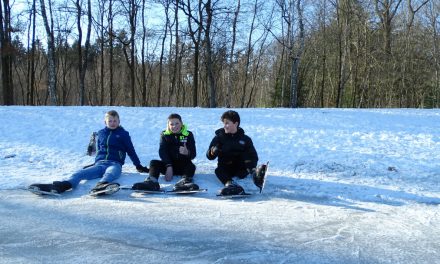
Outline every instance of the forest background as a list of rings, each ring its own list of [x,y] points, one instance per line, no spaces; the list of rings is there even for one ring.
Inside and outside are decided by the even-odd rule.
[[[440,106],[440,53],[439,49],[440,1],[435,0],[163,0],[0,0],[1,25],[0,29],[1,61],[0,105],[101,105],[215,107],[333,107],[378,108],[399,107],[432,108]]]

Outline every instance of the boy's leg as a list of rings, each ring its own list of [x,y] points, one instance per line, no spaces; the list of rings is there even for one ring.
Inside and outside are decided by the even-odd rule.
[[[246,178],[249,173],[247,170],[248,169],[243,168],[239,168],[241,169],[237,170],[236,175],[239,179],[243,179]]]
[[[174,186],[173,189],[176,191],[181,191],[198,190],[199,188],[198,184],[193,183],[193,177],[196,169],[195,165],[191,162],[186,163],[181,165],[173,166],[173,168],[176,168],[175,173],[178,175],[182,175],[182,179],[177,182]]]
[[[159,178],[160,174],[165,174],[166,170],[166,165],[163,161],[157,160],[152,160],[150,161],[149,176],[150,180],[152,177],[156,179],[156,180]]]
[[[222,182],[225,186],[224,188],[220,190],[220,195],[237,195],[242,194],[244,193],[244,189],[239,185],[232,180],[233,176],[236,176],[240,178],[242,177],[246,177],[247,173],[244,169],[244,171],[240,168],[238,168],[235,166],[231,164],[231,167],[226,168],[220,167],[218,167],[215,172],[217,176]]]
[[[215,173],[217,177],[224,185],[228,182],[232,181],[232,174],[224,167],[220,166],[215,169]]]
[[[173,171],[175,175],[181,175],[183,179],[184,178],[192,179],[195,173],[196,167],[191,161],[189,162],[183,163],[179,163],[173,164]]]
[[[98,178],[102,176],[105,172],[106,167],[101,164],[102,163],[98,163],[90,167],[83,169],[80,170],[71,175],[66,181],[71,182],[69,183],[73,186],[71,187],[74,188],[79,184],[81,180],[89,180]]]
[[[120,177],[122,171],[122,167],[120,163],[116,162],[106,162],[105,167],[105,172],[102,177],[99,181],[101,183],[107,183],[112,182]]]
[[[196,167],[192,162],[189,162],[184,168],[183,172],[182,177],[190,179],[192,179],[195,173]]]

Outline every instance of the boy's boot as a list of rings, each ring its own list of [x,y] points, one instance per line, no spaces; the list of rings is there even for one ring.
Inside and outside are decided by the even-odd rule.
[[[260,189],[260,194],[262,191],[263,186],[264,184],[266,171],[267,169],[267,165],[265,164],[261,164],[256,170],[254,169],[251,174],[252,174],[253,181],[256,186]]]
[[[156,160],[151,160],[150,162],[149,177],[143,182],[135,183],[132,187],[133,190],[150,191],[160,191],[160,186],[158,182],[158,180],[160,173],[159,166],[160,168],[160,161]]]
[[[180,180],[174,185],[173,190],[176,191],[192,191],[199,190],[199,186],[193,182],[192,178],[188,177],[182,177],[182,179]]]
[[[40,191],[47,192],[51,192],[53,187],[53,184],[32,184],[27,188],[30,190]]]
[[[155,191],[160,191],[160,186],[157,178],[150,176],[143,182],[141,182],[133,184],[132,189],[135,190]]]
[[[97,184],[90,192],[92,194],[96,192],[105,191],[103,190],[108,190],[108,191],[101,193],[100,193],[97,195],[111,194],[119,190],[119,184],[117,183],[99,182]]]
[[[231,180],[226,183],[224,188],[220,190],[220,195],[226,195],[224,196],[233,195],[240,195],[245,193],[244,189],[239,185],[233,181]]]
[[[70,182],[66,181],[54,181],[52,185],[52,192],[60,194],[72,188],[72,186]]]

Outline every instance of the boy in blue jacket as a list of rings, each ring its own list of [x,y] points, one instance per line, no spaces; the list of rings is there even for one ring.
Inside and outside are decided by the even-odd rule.
[[[148,172],[148,168],[142,166],[136,153],[129,134],[120,124],[119,114],[112,109],[105,114],[105,123],[106,127],[98,132],[97,152],[95,162],[92,166],[86,167],[78,171],[65,180],[61,181],[55,181],[51,184],[32,184],[28,188],[48,192],[57,193],[59,194],[76,187],[82,180],[89,180],[101,178],[95,187],[91,191],[91,193],[103,190],[109,187],[119,186],[119,184],[111,182],[120,177],[122,170],[122,166],[125,162],[126,154],[130,157],[138,172]]]

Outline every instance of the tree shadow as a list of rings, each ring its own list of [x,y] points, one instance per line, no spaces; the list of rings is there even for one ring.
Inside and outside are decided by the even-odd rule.
[[[376,211],[366,207],[365,204],[369,203],[373,203],[392,206],[402,206],[413,203],[429,205],[440,205],[440,198],[436,197],[431,197],[402,191],[364,185],[325,181],[323,180],[295,178],[283,176],[276,176],[268,174],[266,184],[262,193],[260,194],[258,189],[249,177],[236,181],[249,193],[253,193],[250,197],[230,200],[240,202],[245,201],[254,202],[258,202],[275,199],[287,199],[328,206],[334,206],[354,210],[369,212]],[[194,180],[203,188],[208,188],[208,195],[201,195],[196,197],[210,199],[219,199],[216,195],[223,186],[214,174],[196,174]]]
[[[401,206],[413,203],[432,205],[436,205],[440,204],[440,198],[436,197],[431,197],[402,191],[364,185],[335,182],[331,182],[322,180],[295,178],[280,176],[269,176],[266,187],[264,191],[264,196],[296,200],[332,206],[339,206],[351,209],[370,211],[370,209],[366,209],[359,206],[359,203],[374,203],[395,206]]]
[[[285,176],[277,176],[268,174],[266,185],[261,195],[258,189],[249,177],[237,181],[247,192],[253,194],[249,197],[229,200],[239,202],[243,201],[254,202],[258,202],[276,199],[287,199],[328,206],[335,206],[353,210],[372,212],[375,210],[366,208],[365,203],[373,203],[394,206],[401,206],[413,203],[429,205],[440,205],[440,198],[436,197],[431,197],[402,191],[364,185],[347,183],[333,182],[322,180],[287,177]],[[96,199],[114,199],[137,202],[152,202],[149,198],[159,197],[166,199],[172,197],[210,199],[217,200],[222,198],[217,197],[218,192],[223,186],[214,174],[204,173],[196,174],[193,181],[201,187],[209,190],[207,192],[199,193],[192,195],[179,195],[181,196],[163,194],[153,195],[134,195],[131,190],[122,190],[112,195],[99,197]],[[87,195],[90,189],[94,187],[98,179],[94,180],[84,181],[75,189],[66,193],[59,197],[46,197],[44,198],[66,199],[75,198]],[[125,171],[117,181],[122,186],[129,186],[142,181],[148,176],[147,174],[133,173],[127,173]],[[181,178],[176,175],[171,182],[166,182],[161,175],[159,182],[162,188],[171,190],[173,185]]]

